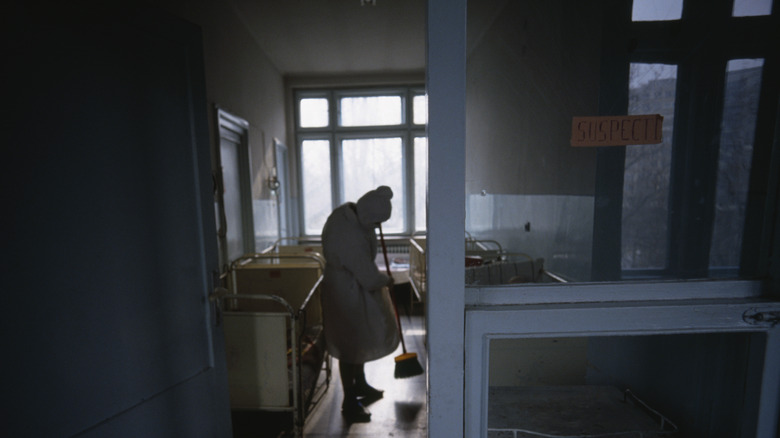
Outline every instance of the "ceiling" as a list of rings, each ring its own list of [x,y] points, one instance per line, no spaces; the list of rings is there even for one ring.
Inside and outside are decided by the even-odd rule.
[[[274,65],[285,75],[316,75],[423,72],[425,67],[425,0],[332,0],[228,0],[235,12]]]

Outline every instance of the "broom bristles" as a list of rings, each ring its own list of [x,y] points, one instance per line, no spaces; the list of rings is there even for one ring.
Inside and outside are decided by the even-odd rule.
[[[416,353],[405,353],[396,357],[395,358],[395,367],[394,378],[404,378],[411,377],[423,374],[424,370],[418,360]]]

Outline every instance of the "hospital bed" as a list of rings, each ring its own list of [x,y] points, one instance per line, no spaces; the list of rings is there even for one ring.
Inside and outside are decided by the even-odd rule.
[[[567,282],[565,278],[544,269],[544,258],[535,258],[525,253],[506,251],[498,241],[476,239],[467,234],[465,241],[465,285],[488,285],[530,283]],[[419,301],[424,302],[426,293],[426,236],[413,236],[409,241],[409,277],[413,291]]]
[[[284,237],[278,239],[270,246],[261,251],[262,254],[273,254],[282,253],[280,254],[312,253],[324,258],[321,240],[317,238],[307,237]]]
[[[412,291],[419,302],[425,302],[427,290],[426,265],[426,240],[425,236],[412,236],[409,240],[409,271],[408,275]]]
[[[409,269],[409,249],[405,238],[401,239],[397,237],[387,237],[386,242],[391,272],[396,284],[401,284],[409,281],[408,275]],[[285,237],[278,240],[272,245],[262,251],[263,254],[270,254],[279,253],[283,254],[298,253],[311,253],[324,254],[321,240],[310,237]],[[378,250],[375,261],[380,271],[385,272],[386,270],[385,262],[380,247]],[[292,244],[284,242],[296,242]]]
[[[323,332],[319,292],[325,262],[318,252],[278,251],[246,255],[232,262],[230,272],[230,293],[223,297],[223,324],[225,336],[231,409],[238,411],[252,411],[285,412],[291,414],[291,423],[295,436],[301,436],[306,417],[328,388],[331,377],[330,358],[327,353]],[[319,379],[324,369],[326,378]]]

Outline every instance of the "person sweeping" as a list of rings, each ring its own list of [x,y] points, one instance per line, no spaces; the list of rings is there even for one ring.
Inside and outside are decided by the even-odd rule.
[[[338,360],[344,396],[341,410],[345,420],[351,423],[370,421],[371,415],[361,401],[374,401],[383,397],[383,392],[367,383],[364,371],[364,363],[392,354],[400,343],[399,330],[392,301],[386,286],[392,286],[392,277],[379,271],[375,263],[377,252],[377,236],[374,228],[391,217],[393,192],[388,186],[381,186],[362,196],[356,203],[348,202],[336,208],[328,218],[322,232],[323,253],[326,261],[321,298],[324,330],[327,348],[330,354]]]

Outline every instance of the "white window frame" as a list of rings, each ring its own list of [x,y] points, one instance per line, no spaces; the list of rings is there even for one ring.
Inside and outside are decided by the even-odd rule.
[[[761,377],[752,376],[754,386],[760,386],[757,417],[743,420],[754,424],[757,437],[774,436],[777,425],[777,408],[780,404],[780,381],[777,376],[777,364],[780,360],[780,328],[768,324],[755,324],[744,316],[752,312],[780,312],[780,303],[757,300],[761,294],[760,283],[743,281],[725,282],[704,281],[687,285],[680,282],[631,284],[551,286],[546,292],[548,298],[540,300],[538,290],[515,287],[497,291],[493,288],[467,288],[465,320],[465,380],[464,394],[466,410],[464,437],[487,437],[490,342],[495,339],[646,335],[707,333],[766,333],[766,344],[755,347],[764,351]],[[743,298],[715,300],[665,299],[677,292],[700,297],[713,294],[713,287],[717,296]],[[593,302],[600,297],[610,302]]]
[[[295,133],[298,157],[302,156],[302,143],[307,140],[326,140],[330,142],[331,190],[332,209],[348,201],[357,201],[350,199],[345,199],[342,181],[341,156],[341,141],[346,139],[365,138],[400,137],[402,142],[403,178],[403,189],[405,213],[402,232],[393,234],[409,235],[416,231],[424,231],[415,229],[415,201],[414,138],[426,136],[426,125],[413,124],[413,97],[425,94],[424,85],[412,84],[391,87],[329,88],[293,90]],[[364,126],[349,127],[339,126],[339,102],[342,97],[390,96],[395,95],[402,97],[402,123],[398,125]],[[329,103],[329,122],[327,127],[304,128],[300,126],[299,113],[300,101],[306,98],[327,98]],[[306,232],[304,200],[302,196],[298,198],[300,214],[298,218],[301,234],[305,236],[315,236]],[[303,192],[303,176],[302,159],[297,159],[298,184]]]

